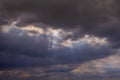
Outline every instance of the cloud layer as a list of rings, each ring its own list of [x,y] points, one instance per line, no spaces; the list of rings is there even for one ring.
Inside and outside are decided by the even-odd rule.
[[[78,63],[82,63],[86,61],[102,58],[110,55],[114,53],[114,49],[113,51],[111,47],[110,49],[108,42],[106,40],[106,38],[99,38],[91,35],[91,36],[86,34],[84,37],[80,37],[80,38],[76,40],[68,39],[64,39],[65,37],[69,35],[74,35],[70,32],[65,32],[65,31],[61,29],[57,29],[47,28],[46,29],[33,26],[29,26],[22,28],[20,28],[12,24],[11,25],[11,26],[7,25],[2,27],[1,36],[0,35],[1,42],[1,46],[0,44],[1,49],[0,51],[1,55],[0,62],[1,66],[0,67],[3,68],[16,67],[35,66],[42,66],[58,64],[65,64]]]
[[[89,61],[107,57],[111,55],[116,54],[120,46],[120,36],[119,34],[120,30],[119,25],[120,27],[120,17],[119,12],[120,14],[119,6],[120,2],[117,0],[103,0],[105,1],[97,0],[43,0],[0,0],[0,67],[1,69],[5,68],[6,69],[10,68],[43,66],[62,64],[73,64],[77,63],[81,64],[87,61]]]
[[[1,1],[0,6],[1,13],[0,11],[1,18],[0,16],[1,25],[5,24],[9,24],[13,21],[16,20],[18,21],[16,25],[22,27],[28,25],[36,25],[41,27],[42,26],[41,24],[49,25],[47,27],[57,28],[61,28],[67,30],[72,30],[77,28],[77,31],[75,30],[76,33],[70,38],[74,38],[73,39],[79,38],[79,36],[83,36],[86,33],[100,37],[106,37],[111,41],[113,47],[118,48],[120,43],[119,40],[119,25],[120,27],[119,20],[120,19],[119,12],[120,14],[119,7],[119,1],[117,0],[103,0],[105,1],[97,0],[91,0],[93,1],[88,0],[84,1],[85,0],[50,0],[52,1],[44,0],[35,0],[37,1],[31,0],[25,0],[27,1],[21,0],[0,0]]]

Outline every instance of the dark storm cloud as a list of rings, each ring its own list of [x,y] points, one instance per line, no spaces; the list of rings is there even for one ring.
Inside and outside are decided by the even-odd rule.
[[[9,51],[13,53],[22,54],[28,54],[32,56],[38,56],[38,54],[41,53],[45,53],[46,56],[47,52],[47,48],[48,48],[50,44],[48,43],[50,43],[47,39],[47,37],[43,36],[42,36],[37,40],[32,39],[35,37],[31,38],[26,35],[25,35],[21,37],[15,34],[19,33],[16,31],[17,32],[12,32],[12,36],[8,34],[4,35],[5,34],[1,34],[0,38],[1,40],[1,47],[0,45],[1,49],[2,50],[7,49],[4,51],[8,51],[9,53]],[[43,57],[45,55],[43,54],[44,55],[39,55],[39,56]],[[43,50],[40,52],[39,49]],[[45,45],[42,45],[43,44]]]
[[[103,22],[108,21],[108,17],[110,16],[114,16],[116,13],[117,12],[112,9],[115,9],[114,6],[115,5],[113,0],[106,0],[102,1],[98,0],[91,0],[93,1],[88,0],[84,1],[85,0],[49,0],[15,0],[1,0],[1,7],[3,12],[1,13],[5,13],[10,17],[15,18],[21,16],[21,14],[31,14],[36,16],[38,17],[34,19],[30,19],[29,20],[30,16],[26,18],[26,16],[24,16],[22,20],[23,20],[21,24],[20,22],[20,26],[22,24],[30,24],[36,22],[42,22],[46,24],[57,25],[62,26],[67,25],[74,27],[71,25],[79,25],[90,26],[95,25],[100,22]],[[110,11],[113,10],[114,12]]]
[[[19,31],[21,30],[15,30],[14,29],[9,32],[9,33],[1,33],[0,38],[1,42],[0,40],[0,68],[12,68],[21,67],[40,66],[44,66],[58,64],[65,64],[78,63],[82,63],[86,61],[93,60],[105,57],[110,55],[114,52],[110,48],[106,46],[94,47],[88,44],[79,45],[75,47],[71,48],[67,47],[63,47],[56,49],[49,49],[52,43],[48,40],[48,36],[44,35],[37,37],[31,37],[27,35],[24,31],[22,36],[19,35]]]
[[[9,0],[11,1],[6,0],[1,3],[2,5],[2,10],[4,10],[7,14],[8,12],[8,16],[15,18],[18,16],[21,16],[21,14],[32,14],[37,16],[39,18],[34,20],[29,19],[25,19],[26,22],[25,21],[25,25],[27,23],[28,24],[35,21],[36,22],[43,22],[50,23],[54,24],[54,23],[56,24],[57,22],[56,23],[53,21],[58,21],[59,23],[59,21],[63,23],[64,23],[64,20],[65,22],[69,19],[66,19],[73,16],[74,17],[73,13],[74,14],[76,14],[76,8],[77,0],[73,1],[74,0],[67,1],[69,0],[56,0],[58,1],[54,0],[51,1],[47,0],[25,0],[27,1],[21,0],[22,1],[16,0]],[[66,18],[65,20],[63,19],[61,18],[64,18],[65,16]],[[75,8],[75,12],[74,10]],[[29,18],[28,16],[27,18]]]
[[[9,23],[11,20],[15,20],[17,19],[20,21],[16,24],[19,26],[23,26],[31,24],[37,24],[41,27],[40,23],[46,24],[52,26],[50,27],[59,28],[68,29],[70,30],[75,28],[79,28],[80,30],[76,35],[78,35],[78,36],[71,36],[75,38],[79,37],[79,35],[80,34],[84,34],[86,33],[91,34],[102,37],[107,37],[111,40],[116,39],[120,36],[118,35],[119,31],[119,18],[120,20],[119,12],[120,14],[119,6],[120,2],[117,0],[103,0],[105,1],[97,0],[57,0],[0,0],[1,1],[0,5],[1,9],[0,7],[1,13],[0,11],[1,16],[0,18],[1,24]],[[114,21],[116,18],[117,23]],[[101,25],[104,24],[106,25]],[[114,36],[116,37],[113,37]]]
[[[110,45],[112,45],[115,49],[115,47],[119,48],[120,40],[119,36],[120,38],[119,32],[120,30],[119,25],[120,27],[119,20],[119,12],[120,14],[119,8],[119,4],[120,4],[118,0],[103,0],[105,1],[97,0],[47,0],[0,0],[0,25],[10,24],[9,23],[14,20],[19,20],[17,24],[17,26],[23,26],[33,24],[37,24],[41,27],[40,23],[42,23],[54,28],[62,28],[66,30],[72,30],[78,28],[78,30],[73,36],[69,36],[66,38],[77,38],[81,35],[84,35],[85,33],[94,35],[100,37],[106,37],[110,41]],[[64,47],[57,50],[50,50],[48,49],[51,44],[48,40],[46,35],[42,37],[44,38],[39,38],[39,41],[35,40],[33,36],[33,38],[29,38],[28,35],[21,37],[17,35],[14,32],[7,34],[0,34],[0,60],[1,68],[8,67],[34,66],[55,64],[75,63],[77,62],[81,63],[85,61],[92,60],[105,57],[110,55],[112,53],[111,48],[105,47],[99,47],[99,48],[88,46],[90,45],[82,46],[80,50],[80,48],[76,48],[72,50],[69,48]],[[16,55],[16,58],[12,58],[15,57]]]

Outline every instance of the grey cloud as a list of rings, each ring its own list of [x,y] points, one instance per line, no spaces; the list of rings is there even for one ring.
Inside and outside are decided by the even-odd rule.
[[[87,0],[50,0],[52,1],[44,0],[25,0],[27,1],[21,0],[1,0],[0,6],[1,13],[0,11],[1,16],[0,19],[1,23],[0,24],[7,24],[11,22],[13,20],[17,20],[18,18],[19,22],[18,21],[17,26],[24,26],[32,24],[41,26],[41,23],[48,25],[49,27],[58,28],[62,28],[66,30],[74,30],[72,29],[77,28],[79,29],[78,33],[75,33],[74,36],[72,36],[70,37],[75,39],[82,35],[83,35],[86,33],[94,35],[101,37],[106,37],[111,41],[119,41],[119,25],[120,20],[119,13],[120,13],[119,8],[119,4],[120,4],[118,0],[103,0],[105,1],[97,0],[91,0],[93,1]],[[103,25],[104,24],[106,25]]]
[[[95,26],[96,24],[101,22],[105,22],[109,20],[109,16],[116,16],[116,11],[113,12],[114,9],[115,11],[114,5],[115,7],[115,1],[111,0],[106,0],[102,1],[98,0],[91,0],[93,1],[88,0],[84,1],[85,0],[50,0],[52,1],[44,0],[35,0],[37,1],[31,0],[25,0],[27,1],[21,0],[22,1],[16,0],[9,0],[11,1],[6,0],[1,3],[2,7],[1,6],[3,12],[5,13],[10,17],[15,18],[21,16],[21,14],[31,14],[36,16],[39,18],[32,18],[24,16],[22,20],[21,21],[23,22],[19,24],[30,24],[36,22],[42,22],[46,24],[61,26],[67,25],[68,26],[72,26],[79,25],[90,26],[86,28],[89,28],[91,26]]]
[[[97,59],[106,57],[112,54],[113,54],[114,51],[109,47],[106,46],[94,47],[88,44],[80,45],[79,45],[76,47],[71,48],[67,47],[63,47],[56,49],[49,50],[49,46],[52,44],[44,35],[37,37],[29,37],[27,34],[22,36],[18,36],[18,31],[16,30],[14,31],[12,31],[6,34],[1,34],[0,39],[1,39],[0,51],[0,68],[14,68],[18,67],[41,66],[45,66],[57,64],[64,64],[79,63],[83,63],[83,62]]]
[[[119,48],[120,41],[119,37],[119,30],[120,32],[119,25],[120,27],[119,20],[119,4],[120,4],[118,0],[103,0],[105,1],[97,0],[47,0],[0,0],[0,24],[3,25],[8,24],[12,21],[15,20],[20,20],[17,24],[19,27],[28,25],[32,24],[36,24],[40,26],[41,26],[41,23],[53,28],[61,28],[63,29],[72,31],[74,29],[78,28],[78,31],[74,31],[75,35],[66,37],[67,39],[70,38],[74,38],[74,39],[78,38],[82,35],[86,34],[91,34],[100,37],[107,37],[111,45],[111,46],[107,47],[101,47],[97,48],[87,45],[80,49],[78,48],[73,49],[73,51],[69,48],[64,47],[57,50],[51,51],[47,49],[50,47],[48,46],[52,44],[48,41],[47,36],[42,36],[37,42],[34,38],[29,38],[26,34],[22,37],[16,36],[16,33],[19,33],[18,32],[14,33],[14,31],[8,34],[4,34],[0,33],[0,54],[3,55],[3,53],[9,56],[10,55],[14,56],[15,55],[19,57],[18,55],[29,56],[31,61],[31,62],[36,63],[33,65],[57,64],[61,63],[59,64],[72,63],[79,62],[81,63],[85,61],[92,60],[105,57],[110,55],[112,53],[111,49],[112,45],[113,49],[117,47]],[[13,59],[17,61],[15,63],[11,63],[11,57],[5,58],[9,61],[6,63],[4,63],[5,60],[2,56],[1,63],[2,65],[13,66],[17,63],[19,62],[21,64],[16,66],[26,66],[31,64],[29,63],[29,64],[24,63],[23,64],[22,58],[15,59]],[[34,57],[40,58],[40,59],[34,61]],[[41,58],[46,58],[44,59],[40,60],[42,59]],[[29,57],[28,60],[29,61]]]

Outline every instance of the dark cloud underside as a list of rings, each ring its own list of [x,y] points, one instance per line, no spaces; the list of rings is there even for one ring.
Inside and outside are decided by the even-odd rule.
[[[87,33],[103,37],[108,37],[113,40],[114,38],[115,40],[120,36],[116,34],[120,33],[119,32],[119,17],[120,19],[119,12],[120,14],[119,7],[119,1],[117,0],[103,0],[105,1],[97,0],[91,0],[93,1],[87,0],[50,0],[52,1],[46,0],[6,0],[1,0],[1,16],[0,18],[1,24],[9,23],[13,20],[19,19],[20,21],[16,24],[19,26],[23,26],[31,24],[37,24],[40,26],[39,22],[40,23],[41,23],[49,25],[55,28],[72,29],[77,27],[77,28],[79,27],[81,31],[80,32],[84,32],[81,34]],[[79,34],[81,33],[77,33]],[[112,32],[112,36],[111,34]]]

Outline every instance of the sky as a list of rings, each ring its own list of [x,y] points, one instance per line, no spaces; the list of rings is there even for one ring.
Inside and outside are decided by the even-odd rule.
[[[119,36],[120,28],[120,0],[0,0],[0,80],[120,80],[120,70],[120,34]]]

